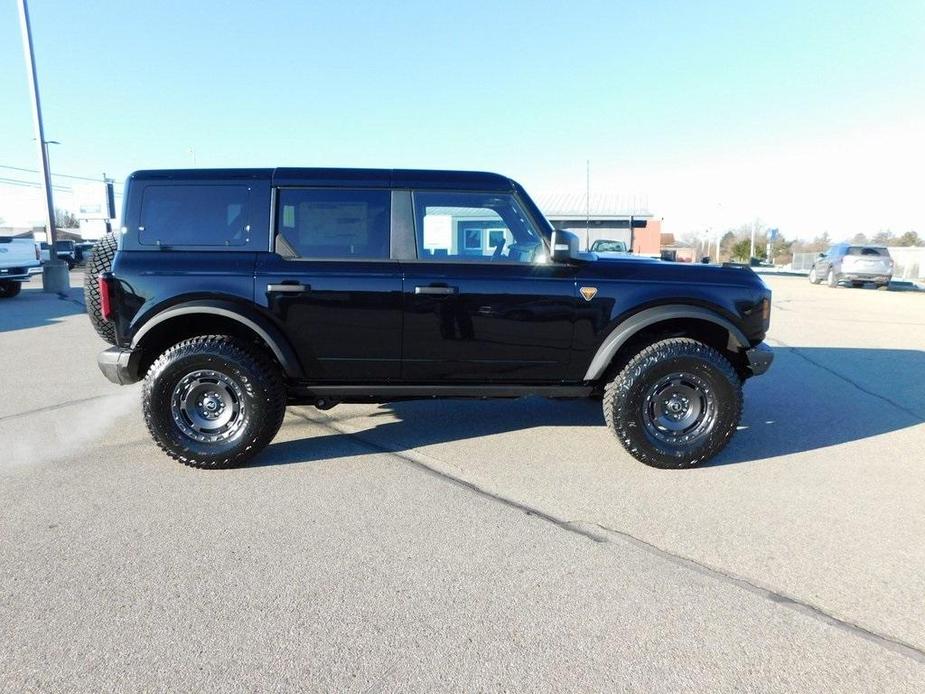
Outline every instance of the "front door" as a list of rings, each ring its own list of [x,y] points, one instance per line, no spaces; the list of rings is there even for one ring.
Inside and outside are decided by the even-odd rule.
[[[417,261],[404,264],[404,337],[402,379],[406,382],[460,382],[491,381],[499,383],[558,382],[567,371],[572,344],[577,297],[574,267],[550,263],[543,239],[514,196],[506,193],[427,192],[413,193],[418,255]]]
[[[390,194],[388,190],[368,189],[349,190],[337,189],[284,188],[277,191],[275,253],[260,254],[256,271],[255,300],[266,307],[282,326],[298,355],[309,380],[319,382],[384,382],[400,377],[402,309],[401,269],[397,261],[390,260]]]

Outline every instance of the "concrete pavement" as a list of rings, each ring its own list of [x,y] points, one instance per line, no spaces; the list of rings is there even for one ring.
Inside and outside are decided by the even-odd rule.
[[[925,296],[811,286],[796,278],[768,278],[776,294],[771,341],[778,349],[771,374],[747,384],[743,427],[727,450],[707,468],[683,472],[651,470],[628,458],[603,427],[598,403],[522,401],[401,403],[381,406],[340,406],[328,412],[292,407],[278,439],[251,468],[217,473],[188,470],[162,456],[146,435],[135,390],[113,387],[95,370],[94,355],[102,346],[77,304],[24,290],[21,303],[0,303],[0,625],[6,646],[0,649],[0,685],[5,689],[174,689],[366,691],[408,690],[921,691],[925,686],[925,542],[925,398]],[[35,372],[22,357],[28,353],[50,366]]]

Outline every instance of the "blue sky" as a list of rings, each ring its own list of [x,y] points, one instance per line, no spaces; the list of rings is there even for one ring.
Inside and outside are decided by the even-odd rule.
[[[909,197],[913,158],[925,153],[925,2],[736,3],[678,2],[270,2],[162,0],[156,3],[32,0],[31,10],[47,137],[64,143],[52,151],[56,172],[122,177],[133,169],[189,166],[193,147],[198,166],[318,165],[487,169],[511,175],[533,191],[578,191],[584,188],[585,160],[590,158],[594,191],[646,194],[651,208],[676,232],[741,223],[759,217],[799,236],[861,224],[925,229],[925,211]],[[35,168],[36,162],[15,1],[0,3],[0,92],[6,96],[0,115],[0,164]],[[845,210],[870,196],[864,210]]]

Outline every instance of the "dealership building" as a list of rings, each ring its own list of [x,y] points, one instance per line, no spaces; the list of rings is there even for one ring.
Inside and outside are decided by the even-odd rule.
[[[622,241],[634,254],[656,256],[660,254],[662,220],[654,218],[643,196],[623,196],[615,194],[558,194],[538,195],[535,199],[538,206],[554,228],[569,231],[579,238],[581,250],[587,250],[597,240]]]

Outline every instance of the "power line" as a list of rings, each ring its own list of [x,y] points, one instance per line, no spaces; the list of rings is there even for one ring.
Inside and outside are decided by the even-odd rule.
[[[42,188],[42,183],[34,181],[28,181],[20,179],[16,179],[0,176],[0,185],[10,185],[23,187]],[[69,186],[57,184],[53,184],[54,190],[66,192],[73,192],[73,188]],[[117,197],[121,197],[123,194],[119,192],[113,192]]]
[[[66,178],[96,182],[101,182],[103,177],[88,177],[55,173],[54,172],[53,176],[62,178]],[[37,170],[7,165],[0,165],[0,168],[29,173],[42,173]],[[109,179],[113,181],[114,184],[124,185],[124,181]]]

